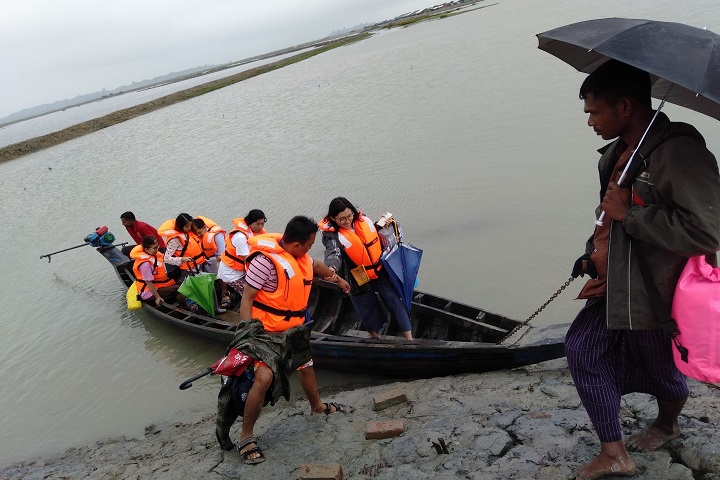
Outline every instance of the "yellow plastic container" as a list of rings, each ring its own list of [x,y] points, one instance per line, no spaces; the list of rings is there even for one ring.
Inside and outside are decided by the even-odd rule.
[[[142,302],[138,298],[138,293],[135,281],[134,281],[128,289],[126,294],[127,304],[128,310],[136,310],[142,308]]]

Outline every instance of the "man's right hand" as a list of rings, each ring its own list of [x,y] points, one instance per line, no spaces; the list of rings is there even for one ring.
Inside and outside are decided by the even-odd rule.
[[[584,254],[575,261],[572,271],[571,276],[576,279],[579,276],[583,277],[586,273],[591,279],[597,279],[598,275],[595,267],[591,259],[590,254]]]

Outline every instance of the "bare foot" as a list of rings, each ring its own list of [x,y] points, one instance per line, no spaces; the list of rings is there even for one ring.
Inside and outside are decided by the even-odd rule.
[[[648,426],[644,429],[631,435],[626,442],[628,450],[642,452],[656,451],[672,440],[678,438],[681,434],[679,426],[675,425],[671,431],[659,427],[653,423]]]
[[[630,457],[626,455],[620,458],[613,458],[602,451],[588,463],[582,466],[575,472],[576,476],[576,480],[589,480],[602,478],[607,475],[624,476],[629,477],[633,476],[638,472]]]

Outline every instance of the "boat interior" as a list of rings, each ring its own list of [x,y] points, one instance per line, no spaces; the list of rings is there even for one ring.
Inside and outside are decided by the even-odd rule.
[[[496,343],[508,334],[519,322],[478,308],[415,290],[410,314],[413,336],[418,339],[466,342]],[[343,293],[335,284],[315,278],[308,305],[313,323],[312,331],[330,336],[354,337],[358,339],[370,338],[353,307],[349,296]],[[206,314],[194,314],[176,305],[165,303],[153,307],[161,313],[170,317],[175,321],[220,330],[233,331],[240,320],[238,312],[241,298],[236,292],[232,292],[230,307],[212,317]],[[133,283],[132,261],[112,246],[101,252],[113,265],[121,281],[128,287]],[[386,319],[383,330],[379,332],[381,339],[403,338],[402,333],[397,331],[388,312],[384,310]],[[221,294],[216,286],[216,299]]]

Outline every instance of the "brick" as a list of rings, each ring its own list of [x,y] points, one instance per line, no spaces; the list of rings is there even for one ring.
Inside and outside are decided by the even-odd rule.
[[[299,480],[343,480],[343,475],[342,466],[339,464],[304,464],[299,466]]]
[[[402,388],[395,388],[395,389],[383,392],[373,397],[373,410],[378,411],[382,410],[391,406],[407,402],[408,400],[406,393]]]
[[[381,439],[397,437],[405,431],[405,426],[403,422],[398,420],[392,420],[394,421],[380,422],[368,422],[366,426],[365,439]]]

